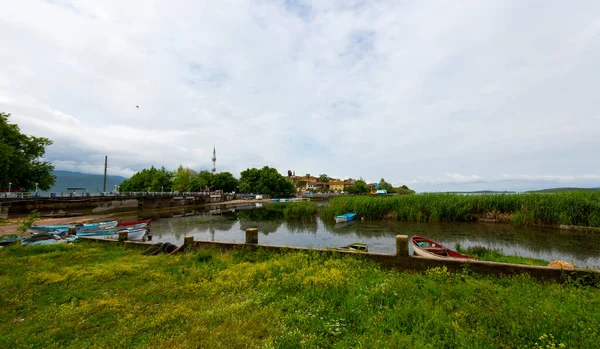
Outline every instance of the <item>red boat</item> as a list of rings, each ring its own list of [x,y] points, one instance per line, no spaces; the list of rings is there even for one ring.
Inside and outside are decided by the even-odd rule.
[[[117,225],[119,227],[123,227],[135,225],[146,223],[146,225],[150,225],[152,220],[148,219],[150,220],[132,221],[118,222]]]
[[[478,258],[472,257],[452,250],[447,248],[440,244],[426,238],[414,235],[411,239],[412,244],[414,252],[418,255],[424,257],[433,259],[446,260],[450,259],[469,260],[478,260]]]

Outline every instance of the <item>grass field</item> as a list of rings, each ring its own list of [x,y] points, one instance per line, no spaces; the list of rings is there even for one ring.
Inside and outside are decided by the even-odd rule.
[[[541,193],[474,195],[440,194],[428,194],[382,197],[352,196],[331,198],[327,205],[322,208],[321,213],[325,219],[333,219],[334,216],[348,212],[354,212],[360,217],[368,219],[377,219],[388,218],[406,221],[427,222],[452,221],[471,221],[481,218],[494,218],[507,219],[518,225],[554,225],[558,224],[600,227],[600,191],[580,191],[549,194]]]
[[[597,348],[600,331],[600,288],[578,285],[576,281],[566,284],[542,284],[526,276],[501,278],[473,275],[467,272],[452,275],[443,269],[434,269],[422,274],[410,274],[381,269],[371,262],[351,257],[311,252],[291,252],[280,255],[263,252],[191,252],[175,256],[141,256],[140,251],[119,246],[81,242],[73,245],[24,247],[12,246],[0,250],[0,347],[13,348],[27,347],[62,348],[100,347],[161,348],[302,348],[532,348],[563,344],[570,348]]]

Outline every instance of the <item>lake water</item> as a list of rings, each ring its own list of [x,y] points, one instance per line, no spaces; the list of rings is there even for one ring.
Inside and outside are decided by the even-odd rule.
[[[475,245],[502,250],[504,254],[536,258],[552,261],[558,259],[569,261],[579,267],[600,268],[600,234],[570,231],[551,228],[517,227],[509,224],[487,223],[412,223],[392,221],[356,221],[349,224],[338,225],[317,219],[311,222],[287,222],[281,219],[272,219],[263,215],[264,209],[242,210],[251,206],[225,210],[213,209],[212,215],[207,212],[189,212],[185,214],[170,214],[143,218],[153,218],[151,234],[153,242],[169,242],[181,245],[185,236],[194,236],[196,240],[232,242],[245,242],[245,229],[255,227],[259,229],[259,243],[263,244],[319,248],[344,246],[354,242],[362,242],[368,244],[370,252],[387,253],[395,253],[395,235],[421,235],[453,249],[457,242],[464,248]]]

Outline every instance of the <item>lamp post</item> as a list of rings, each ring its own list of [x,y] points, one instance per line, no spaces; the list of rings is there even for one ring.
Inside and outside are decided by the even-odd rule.
[[[164,186],[161,186],[161,196],[163,193]]]
[[[8,194],[10,198],[11,192],[11,187],[12,183],[10,181],[8,184]]]
[[[35,186],[36,188],[35,189],[36,195],[38,192],[38,184],[36,181]]]

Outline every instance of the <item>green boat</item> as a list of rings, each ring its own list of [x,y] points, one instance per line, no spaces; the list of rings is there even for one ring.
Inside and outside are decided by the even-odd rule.
[[[335,248],[335,250],[340,251],[360,252],[368,252],[368,245],[363,243],[353,243],[351,244],[343,247]]]

